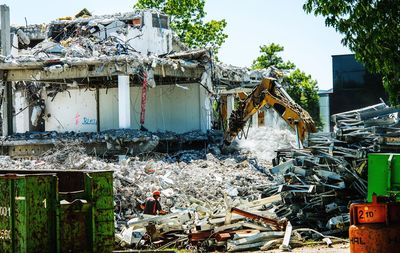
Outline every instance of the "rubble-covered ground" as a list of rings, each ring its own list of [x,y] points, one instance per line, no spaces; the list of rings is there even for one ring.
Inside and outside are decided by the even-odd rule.
[[[13,159],[4,155],[0,159],[0,169],[49,170],[57,169],[64,170],[114,170],[114,179],[115,198],[117,203],[119,220],[125,220],[133,217],[138,210],[134,208],[138,203],[143,200],[156,190],[161,190],[163,197],[161,201],[166,211],[175,208],[189,208],[193,202],[202,202],[211,213],[219,210],[224,204],[223,198],[225,194],[233,199],[239,199],[243,201],[249,201],[259,199],[262,193],[271,183],[271,176],[266,172],[271,166],[270,161],[258,157],[253,153],[264,152],[272,154],[277,145],[271,145],[268,149],[261,149],[259,145],[250,146],[242,152],[237,152],[233,154],[221,155],[216,145],[207,150],[188,150],[170,154],[154,153],[139,157],[128,157],[122,161],[109,161],[86,155],[83,147],[78,143],[58,146],[41,157],[34,159]],[[293,138],[284,130],[275,130],[275,139],[280,139],[279,147],[283,146],[287,147],[290,143],[288,139]],[[264,128],[261,132],[266,135],[270,135],[272,130]],[[253,138],[245,143],[256,142]]]
[[[78,142],[59,146],[40,157],[32,160],[14,159],[6,156],[0,157],[0,169],[49,170],[57,169],[62,170],[114,170],[114,189],[116,228],[116,233],[120,232],[126,225],[129,219],[141,216],[141,210],[137,207],[156,190],[161,190],[162,194],[161,202],[164,209],[171,213],[184,209],[200,214],[200,219],[218,217],[225,214],[227,200],[234,206],[242,205],[261,198],[263,191],[273,184],[273,179],[267,170],[271,167],[270,162],[254,154],[268,153],[270,156],[277,147],[290,147],[293,136],[285,130],[273,130],[264,128],[257,133],[267,136],[274,136],[274,145],[268,146],[257,145],[257,141],[263,143],[265,139],[246,139],[247,148],[227,155],[222,155],[218,146],[212,146],[206,150],[194,150],[182,151],[172,154],[166,154],[154,153],[139,157],[129,157],[122,161],[109,161],[86,155],[85,150]],[[244,145],[240,141],[238,146]]]
[[[257,129],[247,140],[239,140],[234,153],[226,154],[216,145],[211,144],[204,150],[183,150],[171,154],[151,153],[145,155],[129,157],[121,161],[110,161],[86,155],[80,144],[70,144],[56,149],[35,160],[14,160],[9,157],[0,157],[0,169],[57,169],[114,170],[115,229],[118,246],[126,248],[160,248],[175,247],[201,251],[217,250],[230,251],[285,249],[305,245],[311,242],[324,243],[330,246],[335,243],[348,243],[347,239],[337,237],[347,235],[350,222],[349,205],[357,201],[364,201],[367,194],[367,158],[369,153],[397,150],[399,146],[400,131],[396,108],[391,108],[382,104],[334,115],[335,131],[331,133],[316,133],[309,136],[307,149],[291,148],[294,138],[291,133],[278,127]],[[141,213],[140,203],[155,190],[161,190],[161,204],[168,214],[163,216],[149,216]],[[274,150],[281,149],[274,160],[275,166],[263,159],[272,157]]]

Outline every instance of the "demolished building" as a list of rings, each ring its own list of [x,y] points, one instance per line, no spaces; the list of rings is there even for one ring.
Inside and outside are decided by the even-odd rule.
[[[13,49],[12,54],[2,58],[0,65],[6,97],[3,107],[3,135],[8,137],[5,145],[10,147],[19,146],[18,141],[29,139],[36,144],[52,141],[55,134],[71,132],[80,133],[100,132],[112,129],[146,129],[152,132],[164,132],[185,133],[193,131],[204,132],[210,129],[210,102],[209,95],[212,90],[211,75],[211,59],[208,49],[183,51],[183,47],[169,28],[169,17],[154,11],[145,11],[95,17],[83,17],[70,20],[58,20],[44,26],[13,27],[11,39]],[[41,152],[39,146],[25,145],[22,149],[28,153]],[[29,135],[20,137],[22,133],[37,132],[35,136]],[[90,134],[91,139],[97,138]]]
[[[42,153],[50,143],[54,143],[58,137],[62,138],[84,140],[97,145],[89,145],[89,149],[97,148],[97,152],[102,153],[111,145],[127,153],[140,153],[154,148],[160,139],[170,140],[185,139],[188,133],[193,133],[199,143],[207,140],[207,132],[217,120],[213,108],[217,95],[223,102],[223,118],[228,119],[234,105],[234,94],[246,87],[251,87],[265,75],[271,75],[267,70],[250,72],[246,69],[215,63],[209,49],[187,49],[170,29],[168,16],[153,10],[147,10],[121,14],[98,16],[81,16],[53,21],[47,25],[35,25],[11,27],[11,54],[1,58],[0,66],[5,100],[2,104],[4,147],[5,152],[17,156],[22,156]],[[112,134],[112,129],[132,129],[126,135],[136,137],[135,144],[122,148],[120,143],[108,143],[107,139],[121,139],[123,133]],[[187,134],[183,136],[173,137],[164,133]],[[264,122],[255,115],[254,122]]]

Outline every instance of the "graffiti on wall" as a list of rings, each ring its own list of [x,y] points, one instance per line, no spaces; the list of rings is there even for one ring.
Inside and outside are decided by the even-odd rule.
[[[85,117],[81,118],[81,116],[78,111],[75,116],[75,124],[76,126],[81,125],[95,125],[97,124],[97,120],[95,118]]]

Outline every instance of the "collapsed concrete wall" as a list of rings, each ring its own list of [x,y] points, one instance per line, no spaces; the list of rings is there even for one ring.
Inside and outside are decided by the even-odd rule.
[[[46,31],[43,39],[43,30],[36,26],[31,29],[15,28],[13,32],[17,34],[15,47],[20,49],[2,59],[1,69],[9,73],[2,83],[9,85],[11,108],[6,116],[12,121],[10,134],[30,131],[85,132],[97,132],[117,128],[146,129],[155,132],[174,132],[179,134],[194,131],[205,132],[210,129],[211,121],[210,91],[212,87],[210,68],[212,59],[207,49],[184,51],[175,45],[176,36],[169,27],[169,17],[152,9],[121,14],[99,16],[71,17],[62,18],[42,27]],[[127,78],[122,92],[120,85],[121,76]],[[121,126],[121,111],[125,119]],[[39,43],[29,44],[35,38]]]

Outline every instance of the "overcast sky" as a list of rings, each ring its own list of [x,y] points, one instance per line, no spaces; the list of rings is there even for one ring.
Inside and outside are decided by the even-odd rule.
[[[252,62],[259,54],[259,46],[273,42],[283,45],[285,49],[282,57],[295,63],[299,68],[313,76],[318,82],[320,89],[328,89],[332,87],[332,70],[331,55],[352,53],[340,44],[341,36],[334,29],[325,27],[323,18],[305,14],[302,8],[303,0],[206,0],[207,19],[226,19],[228,24],[226,30],[229,37],[220,50],[220,60],[226,63],[238,66],[250,66]],[[29,24],[45,23],[62,16],[72,15],[85,7],[94,14],[110,14],[118,12],[129,12],[136,1],[118,0],[66,0],[62,1],[54,0],[37,0],[33,1],[13,0],[0,1],[10,6],[11,24],[25,24],[25,16]]]

